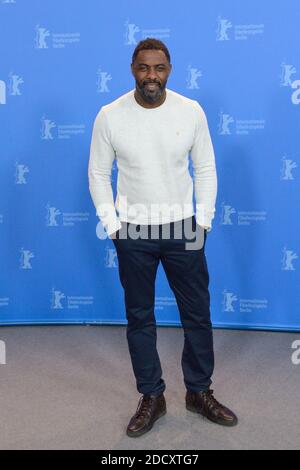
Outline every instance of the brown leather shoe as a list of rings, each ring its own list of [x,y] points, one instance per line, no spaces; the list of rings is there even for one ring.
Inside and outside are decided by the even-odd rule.
[[[138,437],[147,432],[153,427],[154,422],[162,416],[166,414],[166,403],[164,395],[161,394],[157,396],[153,395],[142,395],[138,404],[136,412],[131,419],[128,425],[126,433],[130,437]]]
[[[213,390],[209,390],[201,392],[196,392],[186,391],[186,408],[190,411],[198,413],[204,416],[215,423],[226,426],[234,426],[238,424],[238,419],[234,413],[230,410],[221,404],[214,398],[213,394]]]

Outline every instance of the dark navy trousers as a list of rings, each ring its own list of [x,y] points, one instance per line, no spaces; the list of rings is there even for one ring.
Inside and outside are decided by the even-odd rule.
[[[175,296],[184,332],[184,345],[181,362],[184,381],[187,390],[196,391],[201,391],[209,389],[214,367],[213,337],[210,310],[209,276],[205,254],[205,246],[208,232],[204,231],[204,241],[201,248],[186,249],[186,242],[195,241],[195,236],[191,240],[190,235],[186,236],[184,230],[184,223],[187,219],[156,226],[156,236],[151,235],[151,225],[137,225],[127,222],[122,222],[122,228],[116,232],[116,237],[113,241],[117,252],[119,275],[124,291],[127,325],[127,340],[138,392],[142,394],[150,394],[157,395],[165,391],[166,385],[162,375],[162,369],[156,345],[157,344],[156,323],[154,311],[155,299],[155,282],[158,266],[161,260],[169,285]],[[201,230],[196,221],[194,215],[189,218],[192,231]],[[131,225],[135,232],[141,231],[141,235],[137,238],[131,237]],[[162,229],[169,225],[170,237]],[[178,224],[182,229],[182,236],[178,237]]]

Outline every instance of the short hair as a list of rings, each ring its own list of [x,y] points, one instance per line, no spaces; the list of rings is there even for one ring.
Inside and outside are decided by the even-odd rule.
[[[146,38],[146,39],[139,42],[136,47],[133,53],[132,58],[132,64],[133,64],[138,54],[141,50],[162,50],[165,54],[169,63],[170,63],[170,54],[168,49],[165,44],[161,41],[155,38]]]

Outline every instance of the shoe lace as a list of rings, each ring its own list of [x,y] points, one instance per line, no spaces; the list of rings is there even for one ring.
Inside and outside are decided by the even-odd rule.
[[[214,390],[211,390],[211,389],[204,393],[204,402],[208,409],[210,409],[214,407],[221,408],[222,406],[220,402],[213,396]]]
[[[136,417],[141,416],[141,417],[148,414],[149,412],[149,404],[151,403],[152,399],[151,397],[147,396],[142,396],[139,401],[136,413]]]

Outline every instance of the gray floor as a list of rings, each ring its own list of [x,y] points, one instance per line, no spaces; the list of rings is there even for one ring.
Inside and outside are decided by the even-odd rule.
[[[181,328],[158,327],[158,346],[167,387],[165,394],[167,402],[168,413],[156,423],[152,430],[142,437],[133,439],[126,436],[125,430],[131,416],[135,411],[140,395],[136,389],[126,339],[126,330],[124,326],[17,326],[0,328],[0,339],[6,342],[6,364],[0,366],[0,410],[1,422],[0,449],[169,449],[173,450],[210,449],[300,449],[300,366],[293,365],[291,343],[300,338],[300,334],[246,331],[214,330],[216,364],[213,387],[217,399],[233,409],[239,417],[240,423],[236,428],[225,428],[209,422],[185,409],[184,396],[185,392],[180,362],[183,343],[183,332]]]

